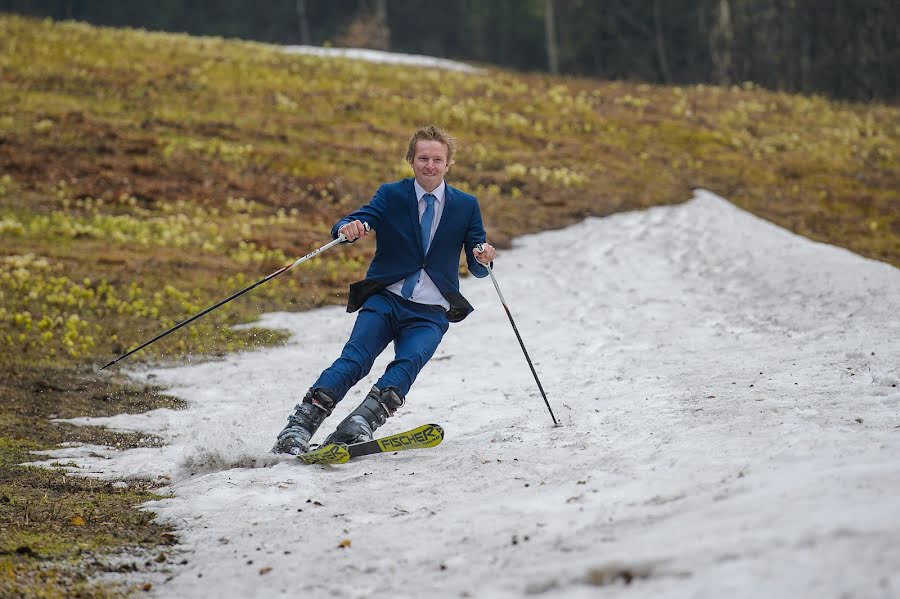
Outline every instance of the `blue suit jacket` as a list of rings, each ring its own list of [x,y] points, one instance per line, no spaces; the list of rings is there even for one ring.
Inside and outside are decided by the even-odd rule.
[[[448,316],[449,322],[459,322],[474,310],[459,291],[459,253],[464,248],[469,271],[478,278],[488,276],[488,270],[474,258],[473,248],[486,241],[479,205],[475,197],[447,185],[443,213],[427,254],[423,254],[417,201],[413,177],[381,186],[369,203],[337,222],[332,230],[332,237],[337,239],[339,227],[358,218],[377,232],[376,252],[365,279],[351,285],[347,309],[349,313],[358,310],[369,296],[423,268],[450,305]]]

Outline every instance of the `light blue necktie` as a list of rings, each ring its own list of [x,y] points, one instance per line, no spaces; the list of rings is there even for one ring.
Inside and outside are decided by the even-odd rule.
[[[420,221],[422,240],[423,254],[427,253],[430,242],[430,237],[434,214],[434,204],[436,197],[429,193],[424,195],[422,199],[426,202],[426,207]],[[411,297],[414,289],[420,277],[421,269],[417,271],[405,279],[404,283],[401,289],[401,294],[403,298],[407,299]]]

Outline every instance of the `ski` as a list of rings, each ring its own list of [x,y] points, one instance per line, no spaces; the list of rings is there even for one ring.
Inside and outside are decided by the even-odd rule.
[[[349,445],[335,444],[328,444],[296,457],[308,464],[328,464],[345,463],[352,458],[366,455],[412,449],[429,448],[438,445],[443,440],[443,429],[438,424],[427,424],[407,431],[364,442]]]

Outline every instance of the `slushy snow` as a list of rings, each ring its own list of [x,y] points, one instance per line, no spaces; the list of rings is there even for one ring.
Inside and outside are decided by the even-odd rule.
[[[62,447],[48,461],[75,462],[80,475],[168,480],[166,499],[145,505],[179,530],[185,565],[174,565],[170,579],[153,587],[159,597],[369,597],[381,594],[503,598],[529,596],[572,599],[584,597],[897,597],[900,584],[900,270],[790,233],[703,190],[685,204],[585,220],[576,226],[521,238],[498,256],[495,273],[561,425],[555,429],[489,278],[464,280],[461,289],[477,311],[450,330],[401,410],[380,432],[396,432],[430,421],[444,426],[447,438],[435,449],[367,457],[340,466],[311,466],[268,452],[292,408],[321,370],[337,357],[355,319],[340,307],[264,315],[260,324],[294,333],[284,347],[232,355],[220,361],[134,372],[189,402],[187,410],[76,419],[79,423],[150,432],[165,438],[166,446],[122,451],[101,447]],[[319,441],[359,402],[392,356],[389,347],[368,377],[353,389],[314,439]]]

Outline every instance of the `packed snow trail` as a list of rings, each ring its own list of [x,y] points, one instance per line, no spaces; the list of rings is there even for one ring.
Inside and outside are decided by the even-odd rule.
[[[153,587],[160,597],[366,597],[427,587],[443,596],[576,598],[581,597],[887,597],[900,595],[900,270],[793,235],[700,190],[685,204],[591,219],[573,227],[521,238],[496,261],[496,275],[562,427],[554,428],[489,279],[464,279],[462,289],[477,311],[451,329],[402,409],[381,431],[398,431],[427,422],[441,423],[447,436],[437,449],[362,458],[338,467],[309,466],[267,453],[286,416],[318,373],[337,356],[355,318],[338,307],[264,316],[261,324],[295,333],[285,347],[229,356],[221,361],[134,373],[189,401],[188,410],[76,420],[162,435],[169,445],[121,452],[96,447],[61,449],[55,457],[76,456],[82,474],[170,479],[169,498],[146,506],[179,529],[186,565],[173,565],[172,578]],[[357,404],[390,359],[390,347],[369,376],[354,389],[315,438],[320,439]]]

